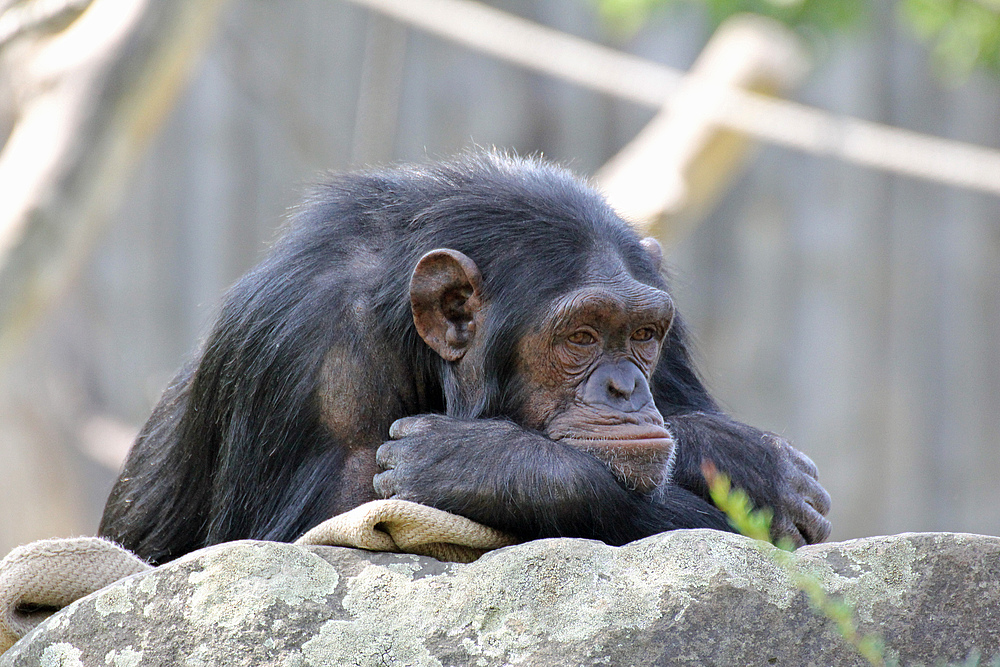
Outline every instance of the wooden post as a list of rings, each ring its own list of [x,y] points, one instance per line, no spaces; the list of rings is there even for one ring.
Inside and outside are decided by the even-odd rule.
[[[637,136],[601,168],[595,178],[613,206],[644,233],[669,242],[681,236],[705,214],[743,162],[752,142],[746,135],[720,126],[717,121],[720,111],[733,87],[764,93],[783,92],[798,82],[807,70],[807,59],[796,37],[781,25],[760,17],[747,15],[732,18],[720,27],[706,46],[677,91],[665,100],[663,108]]]

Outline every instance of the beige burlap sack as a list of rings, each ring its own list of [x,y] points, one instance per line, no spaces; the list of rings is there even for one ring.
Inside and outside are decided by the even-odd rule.
[[[51,614],[75,601],[127,576],[151,569],[150,565],[115,543],[98,537],[41,540],[16,548],[0,562],[0,654]],[[411,502],[396,500],[376,500],[326,521],[304,534],[295,544],[342,546],[371,550],[420,554],[451,562],[472,562],[486,551],[516,543],[514,539],[500,532],[462,517]]]
[[[472,562],[487,551],[517,543],[515,539],[501,532],[460,516],[408,501],[390,499],[372,501],[322,523],[310,530],[294,543],[302,545],[314,544],[353,547],[375,551],[398,552],[431,556],[439,560],[451,562]]]
[[[113,542],[95,537],[41,540],[16,548],[0,562],[0,654],[5,650],[54,612],[87,595],[125,577],[150,569],[150,565]]]

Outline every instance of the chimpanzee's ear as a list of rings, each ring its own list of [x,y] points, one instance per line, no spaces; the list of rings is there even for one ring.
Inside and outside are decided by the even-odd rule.
[[[419,260],[411,276],[410,297],[413,319],[418,333],[428,345],[447,361],[457,361],[464,355],[476,333],[482,306],[482,277],[476,264],[467,256],[456,250],[444,248],[430,251]]]
[[[657,272],[661,271],[662,265],[663,252],[661,244],[654,237],[649,237],[642,239],[641,244],[642,246],[653,263]]]

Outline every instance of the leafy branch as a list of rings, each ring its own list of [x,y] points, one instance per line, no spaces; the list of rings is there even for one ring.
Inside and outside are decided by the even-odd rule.
[[[732,488],[728,477],[717,470],[712,463],[706,461],[702,466],[702,471],[708,483],[712,500],[727,516],[735,529],[743,535],[775,545],[778,549],[768,550],[767,555],[788,574],[797,588],[805,593],[811,605],[824,616],[834,622],[840,635],[862,655],[872,666],[886,667],[884,640],[876,635],[862,635],[856,621],[853,607],[841,599],[830,596],[815,576],[802,571],[793,554],[794,546],[788,538],[774,540],[771,535],[772,511],[768,508],[755,510],[746,492],[739,488]]]
[[[778,548],[761,550],[768,556],[790,577],[796,587],[805,593],[812,607],[834,623],[840,635],[872,665],[878,667],[898,667],[898,660],[893,657],[886,658],[886,647],[883,638],[874,634],[861,634],[855,618],[855,611],[852,605],[827,593],[816,576],[803,571],[799,565],[794,554],[794,545],[786,538],[774,540],[771,534],[772,512],[769,508],[755,509],[744,489],[732,487],[729,478],[718,470],[709,460],[702,463],[702,472],[708,484],[712,500],[727,516],[734,528],[743,535],[771,544]],[[952,667],[980,667],[982,655],[976,650],[972,650],[963,663],[953,663]],[[1000,653],[989,663],[989,667],[1000,667]]]
[[[897,0],[896,17],[905,29],[930,49],[934,69],[940,77],[962,81],[978,66],[1000,75],[1000,0]],[[874,0],[594,0],[607,25],[619,34],[628,35],[638,30],[658,9],[689,5],[703,7],[713,28],[731,16],[742,13],[751,13],[770,17],[797,31],[811,42],[816,42],[818,37],[847,32],[863,24],[871,22],[876,13]]]

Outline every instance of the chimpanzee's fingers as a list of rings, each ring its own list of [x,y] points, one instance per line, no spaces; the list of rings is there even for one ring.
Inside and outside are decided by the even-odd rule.
[[[388,441],[379,446],[376,452],[376,464],[384,470],[388,470],[394,468],[400,460],[403,446],[393,441]]]
[[[788,515],[777,515],[771,526],[771,539],[777,542],[783,538],[787,538],[791,540],[795,548],[803,546],[807,543],[807,539],[800,531],[793,520]]]
[[[780,436],[774,434],[770,434],[772,444],[778,448],[786,459],[790,461],[800,471],[813,478],[818,478],[818,469],[815,463],[805,454],[797,449],[788,441]]]
[[[384,498],[389,498],[395,495],[398,490],[398,486],[395,471],[389,470],[375,475],[373,479],[373,485],[376,492]]]
[[[807,475],[815,479],[818,478],[818,469],[815,463],[805,454],[789,445],[790,452],[792,461],[796,467]]]
[[[405,417],[397,420],[391,424],[389,431],[390,438],[397,439],[414,436],[428,431],[433,427],[436,422],[440,424],[444,420],[449,419],[441,415],[419,415],[417,416]]]
[[[803,501],[797,504],[793,510],[790,517],[797,530],[802,536],[806,543],[813,544],[824,541],[829,535],[833,525],[808,502]]]
[[[812,477],[803,476],[798,479],[797,490],[803,498],[815,511],[824,516],[829,513],[831,506],[831,498],[829,494],[819,483],[816,479]]]
[[[819,482],[815,465],[808,457],[789,447],[790,451],[798,455],[791,457],[793,466],[788,476],[788,480],[792,486],[792,490],[821,515],[825,515],[830,511],[831,499],[828,493]]]
[[[799,529],[802,533],[809,544],[814,544],[822,542],[827,539],[832,529],[832,523],[816,511],[808,512],[809,515],[806,520],[797,524]]]
[[[783,534],[792,538],[798,547],[800,540],[810,544],[821,542],[829,536],[832,527],[830,521],[825,518],[831,507],[831,497],[818,481],[818,469],[814,462],[806,455],[778,436],[774,436],[773,443],[783,451],[787,462],[791,464],[787,471],[786,481],[791,485],[792,498],[786,499],[784,510],[774,526],[775,535]]]
[[[415,434],[420,427],[423,417],[406,417],[396,420],[390,425],[389,432],[389,437],[394,440],[406,437]]]

